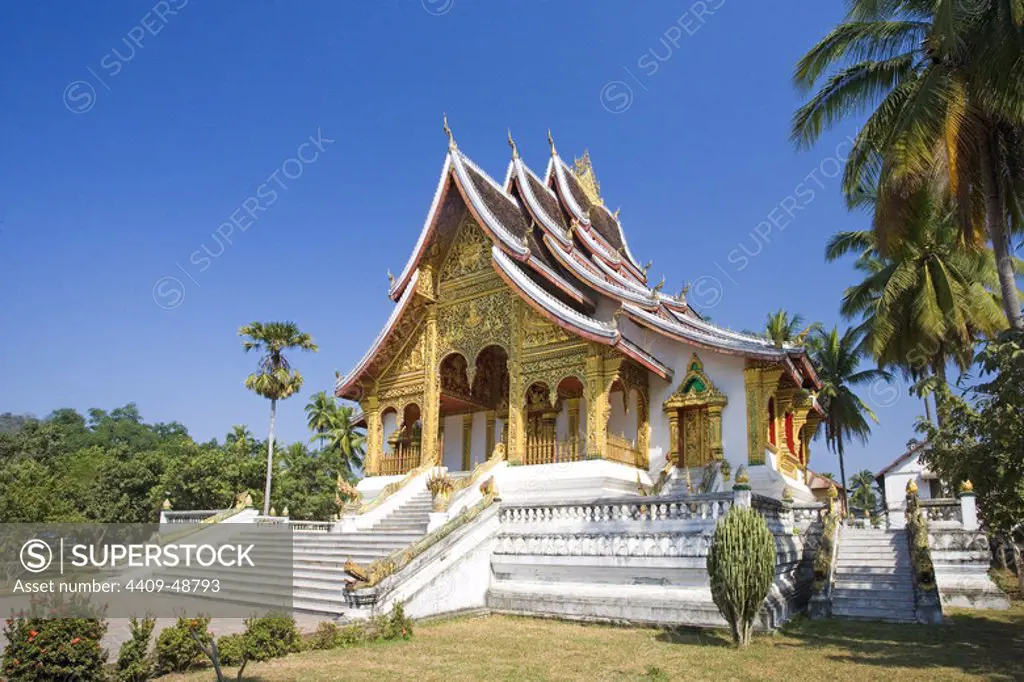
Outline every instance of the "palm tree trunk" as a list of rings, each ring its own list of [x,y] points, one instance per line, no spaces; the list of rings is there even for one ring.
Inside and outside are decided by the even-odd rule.
[[[847,507],[847,485],[845,473],[844,451],[841,431],[837,433],[837,451],[840,469],[842,490],[842,510],[845,514]]]
[[[266,480],[265,485],[265,493],[263,509],[263,516],[269,515],[272,480],[273,459],[275,432],[276,408],[277,399],[271,399],[271,406],[270,427],[269,432]]]
[[[991,132],[980,146],[981,178],[984,198],[986,227],[991,241],[996,262],[1004,311],[1011,328],[1024,330],[1024,319],[1017,293],[1016,279],[1012,257],[1009,229],[993,148],[994,140]]]
[[[923,396],[923,399],[927,420],[930,424],[934,424],[930,405],[927,393]]]

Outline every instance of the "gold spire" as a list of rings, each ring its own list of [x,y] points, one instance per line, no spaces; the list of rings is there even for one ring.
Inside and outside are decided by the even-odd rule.
[[[448,123],[447,116],[445,112],[443,115],[443,130],[447,136],[449,141],[449,149],[454,151],[457,148],[452,131]]]
[[[600,184],[597,180],[589,154],[589,150],[585,149],[583,156],[574,160],[574,173],[578,180],[584,192],[592,203],[598,204],[603,206],[604,203],[600,195]]]
[[[557,156],[556,148],[550,128],[548,129],[547,138],[550,146],[551,152],[551,156]]]
[[[509,128],[508,133],[508,144],[512,149],[513,155],[513,159],[518,158],[518,151],[510,130]]]

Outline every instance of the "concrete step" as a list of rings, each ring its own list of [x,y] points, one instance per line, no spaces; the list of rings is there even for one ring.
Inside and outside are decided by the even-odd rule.
[[[837,618],[861,620],[869,620],[900,623],[916,623],[916,615],[914,609],[888,610],[881,610],[873,608],[861,608],[833,603],[832,612],[833,617]]]
[[[555,583],[495,580],[488,591],[487,602],[489,609],[504,613],[553,616],[569,619],[575,619],[701,627],[725,627],[726,623],[715,606],[707,588],[667,588],[662,586],[598,585],[583,583]]]
[[[837,564],[836,569],[836,576],[911,576],[911,571],[909,566],[896,566],[889,564],[880,566],[864,565],[843,565]]]
[[[884,580],[870,579],[870,577],[855,578],[841,577],[837,576],[834,585],[834,590],[857,590],[880,591],[884,592],[889,591],[896,591],[913,590],[913,581],[910,576],[902,577],[892,576],[890,580]]]
[[[853,589],[837,586],[833,588],[832,595],[833,604],[851,602],[856,602],[868,605],[875,605],[886,608],[890,607],[908,606],[913,609],[915,602],[913,588],[907,589]]]
[[[864,557],[850,558],[840,555],[837,559],[837,567],[876,567],[880,568],[891,567],[895,568],[901,566],[904,562],[895,560],[892,558],[870,558]],[[909,556],[905,564],[909,566]]]

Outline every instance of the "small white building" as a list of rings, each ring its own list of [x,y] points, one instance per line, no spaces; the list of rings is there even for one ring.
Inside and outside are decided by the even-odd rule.
[[[921,460],[920,456],[928,445],[924,442],[913,446],[876,474],[876,480],[883,493],[885,505],[888,511],[890,528],[901,528],[905,526],[906,488],[910,481],[915,481],[919,491],[919,499],[924,500],[944,498],[943,487],[936,474],[930,471]]]

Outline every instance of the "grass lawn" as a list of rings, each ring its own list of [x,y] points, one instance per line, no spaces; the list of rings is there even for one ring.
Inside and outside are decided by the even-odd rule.
[[[932,627],[844,621],[810,621],[800,617],[778,634],[761,636],[744,651],[733,650],[724,633],[701,631],[668,631],[566,623],[561,621],[494,616],[448,620],[419,625],[411,641],[390,642],[361,647],[299,654],[263,664],[249,664],[245,680],[271,682],[316,682],[334,680],[498,681],[503,680],[813,680],[823,682],[839,680],[952,680],[971,679],[1024,680],[1024,605],[1018,602],[1010,611],[955,611],[945,625]],[[171,682],[212,680],[212,671],[208,670],[161,679]]]

